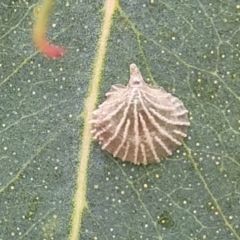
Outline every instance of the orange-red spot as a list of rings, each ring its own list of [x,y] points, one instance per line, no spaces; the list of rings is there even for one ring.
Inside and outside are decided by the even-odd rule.
[[[46,42],[46,46],[44,50],[43,51],[43,52],[47,57],[54,58],[62,57],[65,53],[65,51],[62,47],[52,44],[48,42]]]
[[[35,41],[34,41],[36,46],[38,50],[46,56],[46,57],[54,59],[57,58],[62,57],[65,53],[66,52],[64,48],[60,46],[55,45],[51,43],[44,37],[45,38],[35,39]]]

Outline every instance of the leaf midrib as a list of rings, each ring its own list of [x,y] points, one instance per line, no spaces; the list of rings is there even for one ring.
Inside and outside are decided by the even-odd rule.
[[[81,137],[81,146],[85,146],[80,148],[79,149],[79,165],[77,171],[77,178],[75,194],[73,201],[73,208],[72,219],[70,227],[70,231],[69,240],[78,240],[81,228],[81,224],[82,220],[83,212],[87,207],[86,193],[87,185],[87,173],[89,154],[90,152],[91,136],[90,132],[91,128],[89,121],[91,118],[92,111],[94,110],[99,90],[99,86],[105,57],[107,50],[107,44],[109,37],[114,13],[118,7],[118,0],[106,0],[104,7],[104,14],[102,27],[100,36],[97,48],[97,52],[95,60],[93,66],[93,73],[89,88],[88,95],[85,102],[85,110],[83,119],[84,125]]]

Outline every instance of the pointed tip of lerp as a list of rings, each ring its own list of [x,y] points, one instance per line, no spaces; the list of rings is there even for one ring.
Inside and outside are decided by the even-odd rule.
[[[143,79],[140,71],[136,65],[137,64],[132,63],[131,65],[130,63],[130,77],[129,84],[127,84],[131,87],[135,87],[134,88],[143,86],[144,82],[144,80]]]

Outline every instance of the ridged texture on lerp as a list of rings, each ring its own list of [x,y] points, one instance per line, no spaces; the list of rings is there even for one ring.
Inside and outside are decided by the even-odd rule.
[[[135,64],[130,64],[130,79],[127,86],[119,85],[113,85],[110,90],[106,95],[107,99],[100,105],[98,109],[93,112],[93,116],[91,121],[92,127],[93,138],[98,141],[102,148],[124,161],[130,161],[136,164],[147,164],[153,162],[158,162],[165,157],[172,154],[172,152],[182,144],[183,138],[187,136],[186,133],[187,129],[190,124],[188,118],[188,112],[181,101],[177,98],[166,92],[162,87],[150,86],[145,83],[139,70]]]

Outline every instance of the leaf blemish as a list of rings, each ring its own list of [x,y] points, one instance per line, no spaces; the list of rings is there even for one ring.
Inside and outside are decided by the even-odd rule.
[[[37,49],[47,57],[54,59],[61,57],[66,53],[65,49],[59,46],[53,44],[48,41],[46,37],[47,25],[51,9],[53,4],[53,0],[43,0],[41,5],[35,8],[34,11],[34,15],[35,21],[33,29],[33,41]]]

